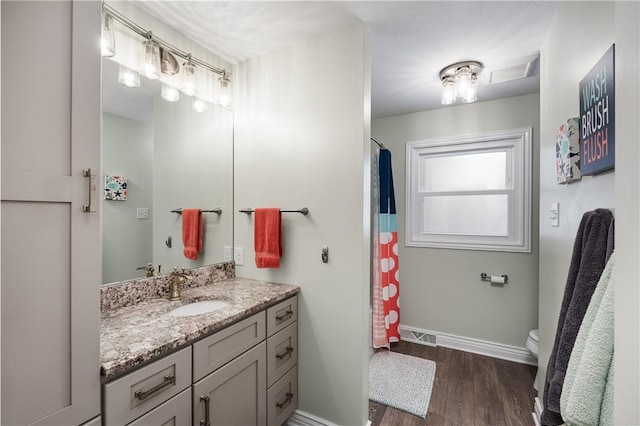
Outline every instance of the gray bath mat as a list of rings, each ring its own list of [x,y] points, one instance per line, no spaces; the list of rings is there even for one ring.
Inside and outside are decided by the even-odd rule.
[[[383,350],[375,353],[369,364],[369,399],[376,402],[425,418],[427,414],[435,375],[436,363],[433,361]]]

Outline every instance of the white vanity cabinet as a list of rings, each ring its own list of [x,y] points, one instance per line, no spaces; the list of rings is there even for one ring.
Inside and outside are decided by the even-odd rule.
[[[108,383],[103,386],[103,421],[105,426],[116,425],[142,426],[151,425],[171,425],[244,426],[257,425],[281,426],[297,407],[297,297],[294,296],[199,340],[188,346]]]

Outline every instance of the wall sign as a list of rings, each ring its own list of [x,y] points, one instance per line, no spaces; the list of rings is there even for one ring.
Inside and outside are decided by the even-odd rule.
[[[580,145],[581,171],[582,175],[593,175],[614,168],[615,164],[615,99],[614,44],[609,49],[579,84],[580,98],[580,123],[579,127]]]

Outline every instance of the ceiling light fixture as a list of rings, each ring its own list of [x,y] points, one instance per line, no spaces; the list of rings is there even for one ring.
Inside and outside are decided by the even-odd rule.
[[[477,101],[477,84],[478,76],[483,68],[483,64],[476,61],[464,61],[447,66],[440,71],[440,79],[442,84],[441,101],[442,105],[447,105],[455,103],[457,98],[461,98],[463,103],[469,103]]]
[[[113,18],[105,13],[103,11],[101,18],[101,55],[104,57],[113,57],[115,54],[115,35],[113,25]]]
[[[122,84],[127,87],[134,88],[140,86],[140,78],[139,73],[124,66],[120,65],[119,70],[119,76],[118,81]]]
[[[169,84],[164,83],[162,84],[161,93],[161,97],[166,100],[170,102],[175,102],[179,100],[180,98],[180,92],[177,88],[167,85]]]
[[[193,110],[199,113],[203,113],[207,111],[208,107],[207,108],[207,103],[201,99],[196,97],[193,102],[192,105]]]
[[[143,47],[142,52],[140,73],[144,76],[150,79],[159,79],[161,70],[160,57],[160,48],[158,44],[152,40],[152,33],[150,30],[147,34],[147,39],[142,44]]]

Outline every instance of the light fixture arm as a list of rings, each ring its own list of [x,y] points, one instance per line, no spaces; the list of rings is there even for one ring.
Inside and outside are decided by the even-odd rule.
[[[228,78],[232,75],[225,70],[221,69],[191,55],[191,54],[181,50],[156,36],[150,31],[145,29],[122,14],[106,3],[102,3],[103,12],[142,37],[158,44],[161,48],[166,50],[175,55],[187,60],[200,67],[208,70],[214,73]]]

